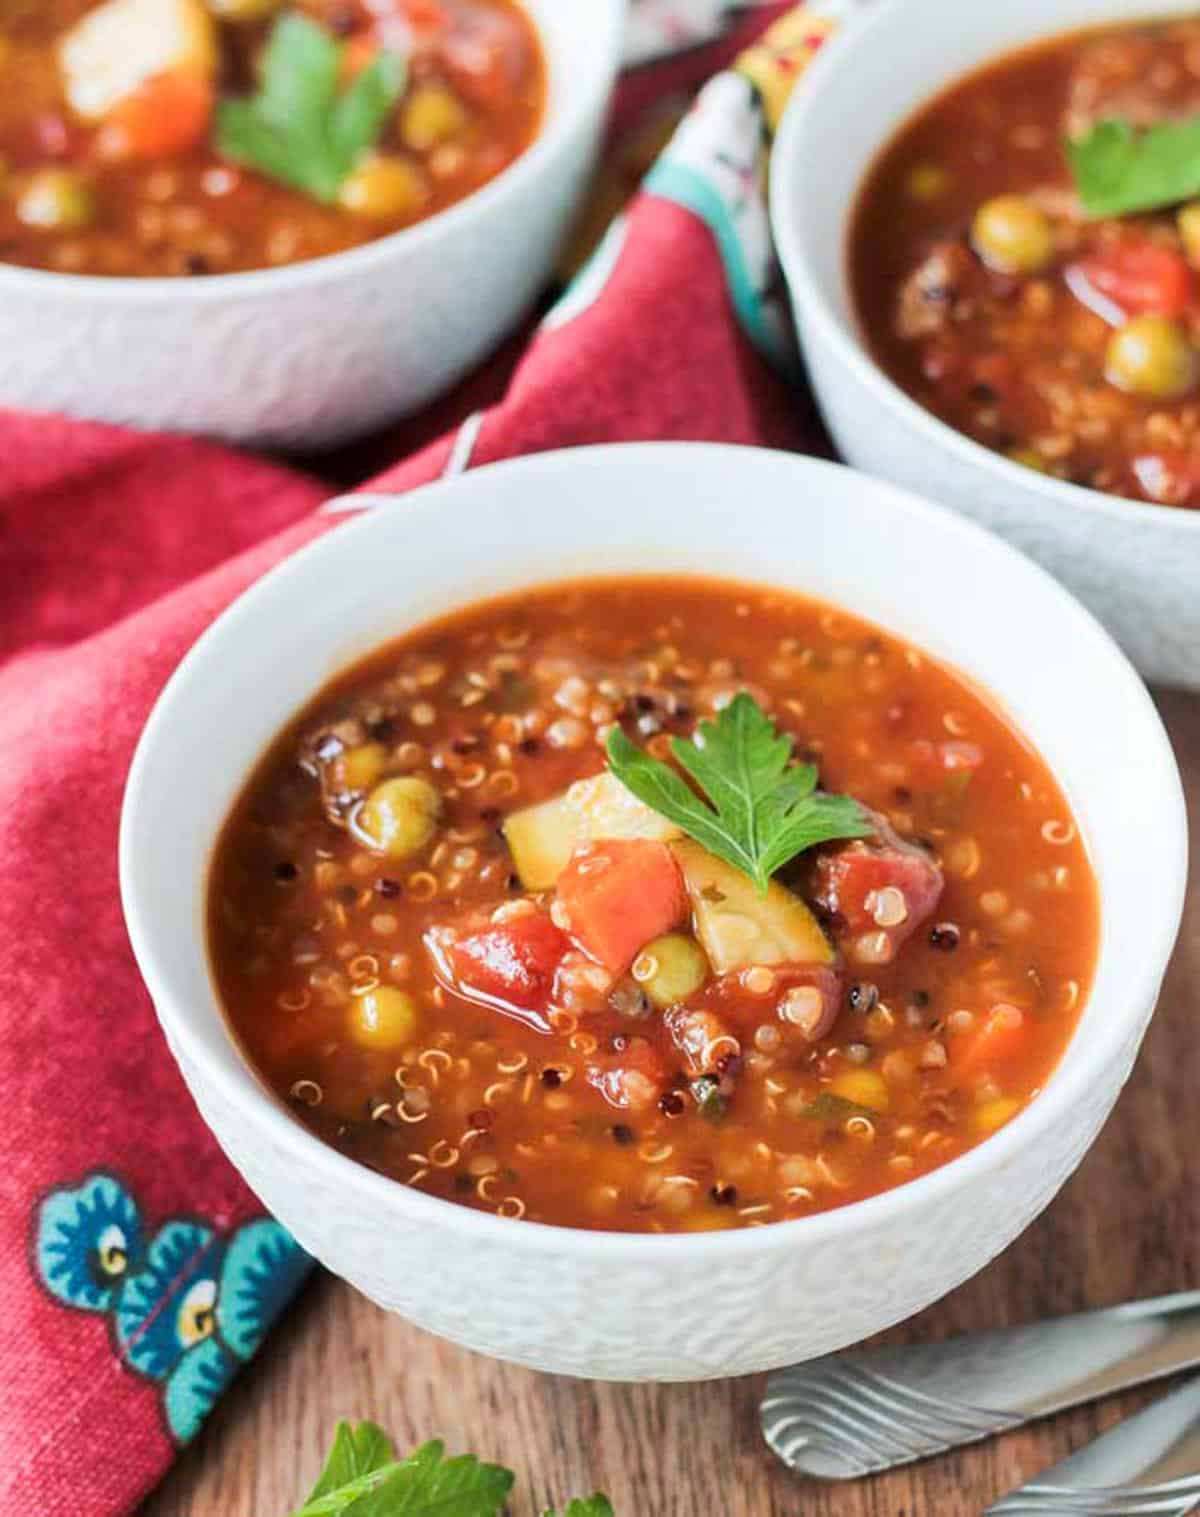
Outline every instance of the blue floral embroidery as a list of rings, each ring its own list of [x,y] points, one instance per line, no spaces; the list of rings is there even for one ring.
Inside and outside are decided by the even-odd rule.
[[[64,1304],[86,1311],[106,1312],[117,1304],[130,1270],[139,1267],[143,1251],[142,1223],[137,1206],[122,1185],[111,1176],[97,1172],[77,1187],[52,1192],[39,1208],[35,1247],[39,1270],[47,1289]]]
[[[217,1273],[224,1247],[211,1228],[189,1221],[170,1221],[156,1235],[149,1245],[144,1269],[128,1279],[116,1310],[115,1326],[118,1346],[132,1367],[147,1378],[159,1381],[168,1375],[188,1349],[215,1330],[215,1308],[218,1288]]]
[[[264,1218],[246,1224],[232,1237],[224,1263],[215,1314],[222,1339],[242,1360],[253,1356],[280,1311],[305,1278],[312,1262],[277,1222]]]
[[[167,1382],[164,1392],[164,1408],[169,1429],[176,1440],[182,1444],[190,1441],[237,1372],[238,1363],[215,1337],[210,1337],[187,1353]]]
[[[164,1412],[170,1434],[181,1444],[192,1438],[241,1365],[256,1351],[276,1317],[306,1276],[313,1263],[279,1224],[265,1217],[248,1222],[225,1238],[205,1223],[188,1218],[168,1220],[147,1243],[138,1206],[123,1185],[109,1174],[94,1174],[77,1187],[53,1191],[41,1201],[35,1217],[34,1252],[36,1268],[48,1290],[63,1304],[108,1316],[116,1349],[132,1371],[161,1386]]]

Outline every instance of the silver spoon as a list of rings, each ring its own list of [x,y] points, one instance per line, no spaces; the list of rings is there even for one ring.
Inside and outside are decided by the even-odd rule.
[[[1079,1451],[989,1507],[984,1517],[1141,1517],[1145,1514],[1160,1514],[1164,1517],[1184,1517],[1200,1504],[1200,1381],[1195,1380],[1126,1420]]]
[[[1008,1430],[1032,1419],[1200,1364],[1200,1290],[933,1343],[844,1352],[780,1371],[771,1376],[761,1408],[762,1431],[770,1447],[790,1468],[822,1479],[848,1479],[891,1468]]]

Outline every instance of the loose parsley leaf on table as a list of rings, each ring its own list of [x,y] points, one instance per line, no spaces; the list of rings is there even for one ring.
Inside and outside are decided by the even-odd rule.
[[[307,1499],[306,1508],[311,1508],[315,1502],[340,1490],[352,1482],[373,1474],[395,1462],[394,1447],[391,1440],[376,1424],[365,1421],[355,1427],[343,1420],[337,1424],[333,1444],[320,1477]]]
[[[481,1463],[471,1455],[446,1459],[441,1442],[429,1441],[406,1459],[397,1462],[391,1440],[373,1423],[360,1423],[356,1429],[344,1422],[338,1424],[334,1443],[321,1476],[305,1504],[291,1517],[495,1517],[513,1486],[513,1473],[496,1465]]]
[[[1084,137],[1066,140],[1065,150],[1085,212],[1094,218],[1148,211],[1174,205],[1200,193],[1200,116],[1183,120],[1167,121],[1139,131],[1122,118],[1098,122]]]
[[[750,695],[742,692],[710,722],[701,722],[694,740],[672,740],[672,756],[705,794],[707,803],[672,768],[640,749],[616,726],[607,739],[608,762],[615,776],[642,802],[672,821],[711,852],[751,877],[764,895],[771,875],[798,854],[822,842],[867,836],[874,830],[865,810],[852,798],[818,792],[816,767],[792,762],[793,738],[779,731]]]
[[[605,1496],[597,1494],[589,1498],[572,1500],[562,1512],[561,1517],[614,1517],[613,1507]],[[552,1510],[547,1510],[542,1517],[559,1517],[559,1514]]]
[[[323,1472],[304,1504],[290,1517],[496,1517],[509,1496],[514,1478],[511,1471],[467,1455],[446,1459],[441,1441],[429,1441],[404,1460],[396,1460],[393,1441],[374,1423],[363,1422],[354,1427],[344,1421],[339,1423]],[[611,1506],[603,1495],[570,1502],[561,1517],[615,1517]]]
[[[335,201],[342,184],[365,151],[375,145],[389,112],[404,90],[405,61],[393,51],[380,51],[343,91],[338,88],[344,46],[316,23],[291,12],[277,21],[263,54],[260,89],[256,95],[221,102],[217,115],[217,146],[223,155],[327,203]]]

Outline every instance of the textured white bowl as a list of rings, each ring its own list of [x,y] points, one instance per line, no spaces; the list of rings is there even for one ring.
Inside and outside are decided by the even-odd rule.
[[[1126,501],[1037,474],[965,438],[913,401],[877,367],[860,338],[846,278],[845,251],[849,219],[860,183],[880,148],[909,114],[963,72],[1042,35],[1092,24],[1196,11],[1196,0],[1005,0],[999,4],[938,0],[881,0],[822,49],[787,111],[773,153],[771,196],[774,229],[816,395],[842,455],[856,467],[915,488],[970,515],[1012,540],[1048,567],[1102,619],[1147,677],[1200,689],[1200,513]]]
[[[121,889],[131,940],[166,1034],[202,1114],[250,1185],[311,1252],[378,1302],[435,1332],[497,1357],[577,1376],[639,1380],[693,1379],[757,1371],[835,1349],[911,1314],[977,1271],[1048,1203],[1096,1135],[1131,1067],[1176,934],[1186,871],[1186,822],[1177,766],[1144,686],[1104,632],[1050,577],[1010,548],[954,514],[838,466],[760,450],[678,444],[579,449],[486,468],[381,507],[331,533],[258,583],[201,638],[168,685],[148,723],[129,777],[121,834]],[[204,887],[214,836],[263,747],[321,684],[350,661],[429,618],[487,595],[573,575],[649,571],[714,573],[807,591],[859,613],[957,665],[998,697],[1048,760],[1073,802],[1103,887],[1103,934],[1094,992],[1062,1064],[1032,1107],[976,1150],[903,1188],[825,1215],[727,1234],[660,1236],[588,1232],[500,1219],[408,1189],[348,1160],[309,1134],[256,1079],[231,1039],[214,993],[204,946]]]
[[[0,264],[0,404],[149,427],[177,429],[251,444],[310,448],[329,445],[415,410],[451,385],[513,328],[543,288],[591,170],[618,62],[627,0],[525,0],[543,41],[549,65],[549,110],[539,137],[522,157],[477,193],[423,223],[344,253],[276,269],[192,279],[99,277],[42,272]]]

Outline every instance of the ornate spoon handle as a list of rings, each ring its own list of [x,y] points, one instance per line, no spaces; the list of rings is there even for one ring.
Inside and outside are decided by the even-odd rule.
[[[770,1378],[761,1410],[762,1429],[770,1447],[794,1470],[825,1479],[852,1478],[912,1461],[1007,1430],[1027,1420],[1200,1364],[1200,1292],[1188,1292],[986,1333],[965,1335],[936,1343],[843,1352],[780,1371]]]

